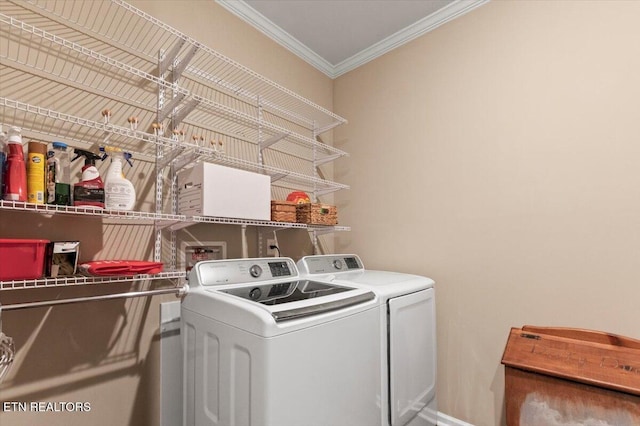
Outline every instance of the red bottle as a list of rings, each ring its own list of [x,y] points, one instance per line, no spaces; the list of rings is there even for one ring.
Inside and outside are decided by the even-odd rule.
[[[7,142],[8,152],[4,184],[5,186],[4,199],[10,201],[19,201],[23,202],[27,201],[27,182],[26,165],[24,159],[24,153],[22,144],[21,129],[18,127],[12,127],[9,129]]]

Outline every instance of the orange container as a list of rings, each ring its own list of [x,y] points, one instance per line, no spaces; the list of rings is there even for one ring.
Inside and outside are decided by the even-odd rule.
[[[26,279],[37,279],[43,276],[45,253],[48,240],[25,239],[0,239],[0,281]]]

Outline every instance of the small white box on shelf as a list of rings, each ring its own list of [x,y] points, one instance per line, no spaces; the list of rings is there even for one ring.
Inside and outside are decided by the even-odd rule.
[[[271,212],[271,180],[270,176],[210,163],[198,162],[193,167],[180,171],[177,176],[178,192],[178,213],[190,216],[206,216],[258,220],[270,220]]]

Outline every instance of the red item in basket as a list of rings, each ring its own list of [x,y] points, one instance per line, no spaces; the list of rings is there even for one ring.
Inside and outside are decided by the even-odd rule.
[[[127,275],[148,274],[156,274],[163,271],[163,263],[158,262],[131,260],[102,260],[100,261],[94,261],[86,262],[80,265],[79,268],[83,273],[91,275],[102,276]]]

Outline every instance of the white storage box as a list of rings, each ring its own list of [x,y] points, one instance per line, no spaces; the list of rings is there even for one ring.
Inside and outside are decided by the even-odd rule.
[[[200,162],[193,167],[179,172],[177,177],[178,191],[178,213],[190,216],[208,216],[260,220],[270,220],[271,212],[271,181],[270,176],[209,163]]]

